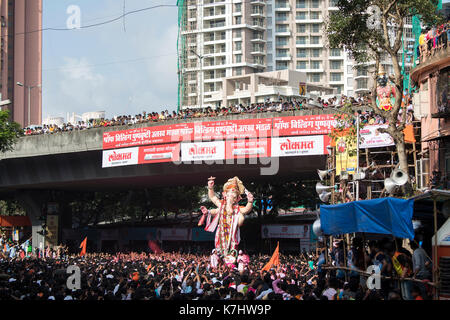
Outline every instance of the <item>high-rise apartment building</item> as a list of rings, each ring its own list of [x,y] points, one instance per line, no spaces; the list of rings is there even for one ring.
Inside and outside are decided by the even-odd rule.
[[[179,37],[178,41],[179,59],[179,105],[183,107],[194,107],[211,105],[208,100],[214,93],[222,90],[221,78],[259,72],[283,70],[287,69],[305,72],[309,83],[336,88],[338,94],[354,95],[370,91],[371,81],[368,70],[371,64],[356,65],[343,49],[329,48],[325,31],[325,22],[330,12],[338,10],[335,0],[179,0]],[[408,39],[413,41],[411,21],[405,27],[405,46]],[[383,60],[386,72],[393,72],[387,56]],[[413,61],[405,63],[408,69]]]
[[[1,47],[0,84],[1,100],[5,100],[9,99],[12,103],[2,107],[10,110],[12,119],[24,126],[42,124],[42,91],[40,87],[42,83],[42,31],[42,0],[0,0],[0,20]]]

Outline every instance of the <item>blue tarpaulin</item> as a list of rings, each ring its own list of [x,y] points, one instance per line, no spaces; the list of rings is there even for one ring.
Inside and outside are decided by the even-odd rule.
[[[401,238],[414,239],[414,230],[412,222],[414,199],[381,198],[370,200],[356,201],[343,204],[331,205],[320,205],[320,220],[322,232],[327,235],[337,235],[357,232],[374,233],[392,235]]]

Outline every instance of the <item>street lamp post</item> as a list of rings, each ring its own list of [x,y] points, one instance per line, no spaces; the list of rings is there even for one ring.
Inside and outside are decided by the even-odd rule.
[[[30,126],[31,122],[31,118],[30,120],[31,114],[31,89],[38,87],[41,87],[41,85],[29,86],[22,84],[24,83],[18,82],[16,84],[21,87],[26,87],[28,90],[28,122],[27,126]]]
[[[198,57],[200,61],[200,101],[199,100],[200,109],[204,108],[203,107],[203,93],[202,95],[204,82],[203,71],[203,58],[212,56],[210,55],[200,55],[192,49],[189,50]]]

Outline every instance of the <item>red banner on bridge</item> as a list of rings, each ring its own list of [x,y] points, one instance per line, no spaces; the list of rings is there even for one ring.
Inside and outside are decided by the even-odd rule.
[[[139,159],[138,164],[154,163],[180,161],[180,143],[175,144],[157,145],[153,146],[139,147]]]
[[[333,114],[325,114],[323,115],[295,116],[287,117],[283,117],[273,118],[273,129],[272,136],[276,137],[279,136],[317,135],[325,135],[330,133],[332,128],[336,125],[336,121]]]
[[[157,144],[185,141],[192,141],[194,129],[194,123],[184,123],[178,124],[131,129],[127,130],[104,132],[103,137],[103,149],[110,149],[134,146]]]
[[[267,137],[271,137],[272,127],[272,118],[264,118],[262,119],[252,119],[232,120],[222,121],[200,122],[195,122],[194,133],[194,141],[201,141],[235,139]]]

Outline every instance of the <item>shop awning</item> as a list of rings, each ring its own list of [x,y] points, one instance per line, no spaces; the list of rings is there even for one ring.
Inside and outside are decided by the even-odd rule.
[[[412,222],[414,203],[414,199],[380,198],[381,199],[366,200],[334,205],[320,205],[320,216],[321,228],[326,235],[338,235],[359,232],[392,235],[396,237],[414,239],[414,230]]]
[[[28,216],[0,216],[0,226],[3,227],[18,227],[31,226],[31,222]]]

